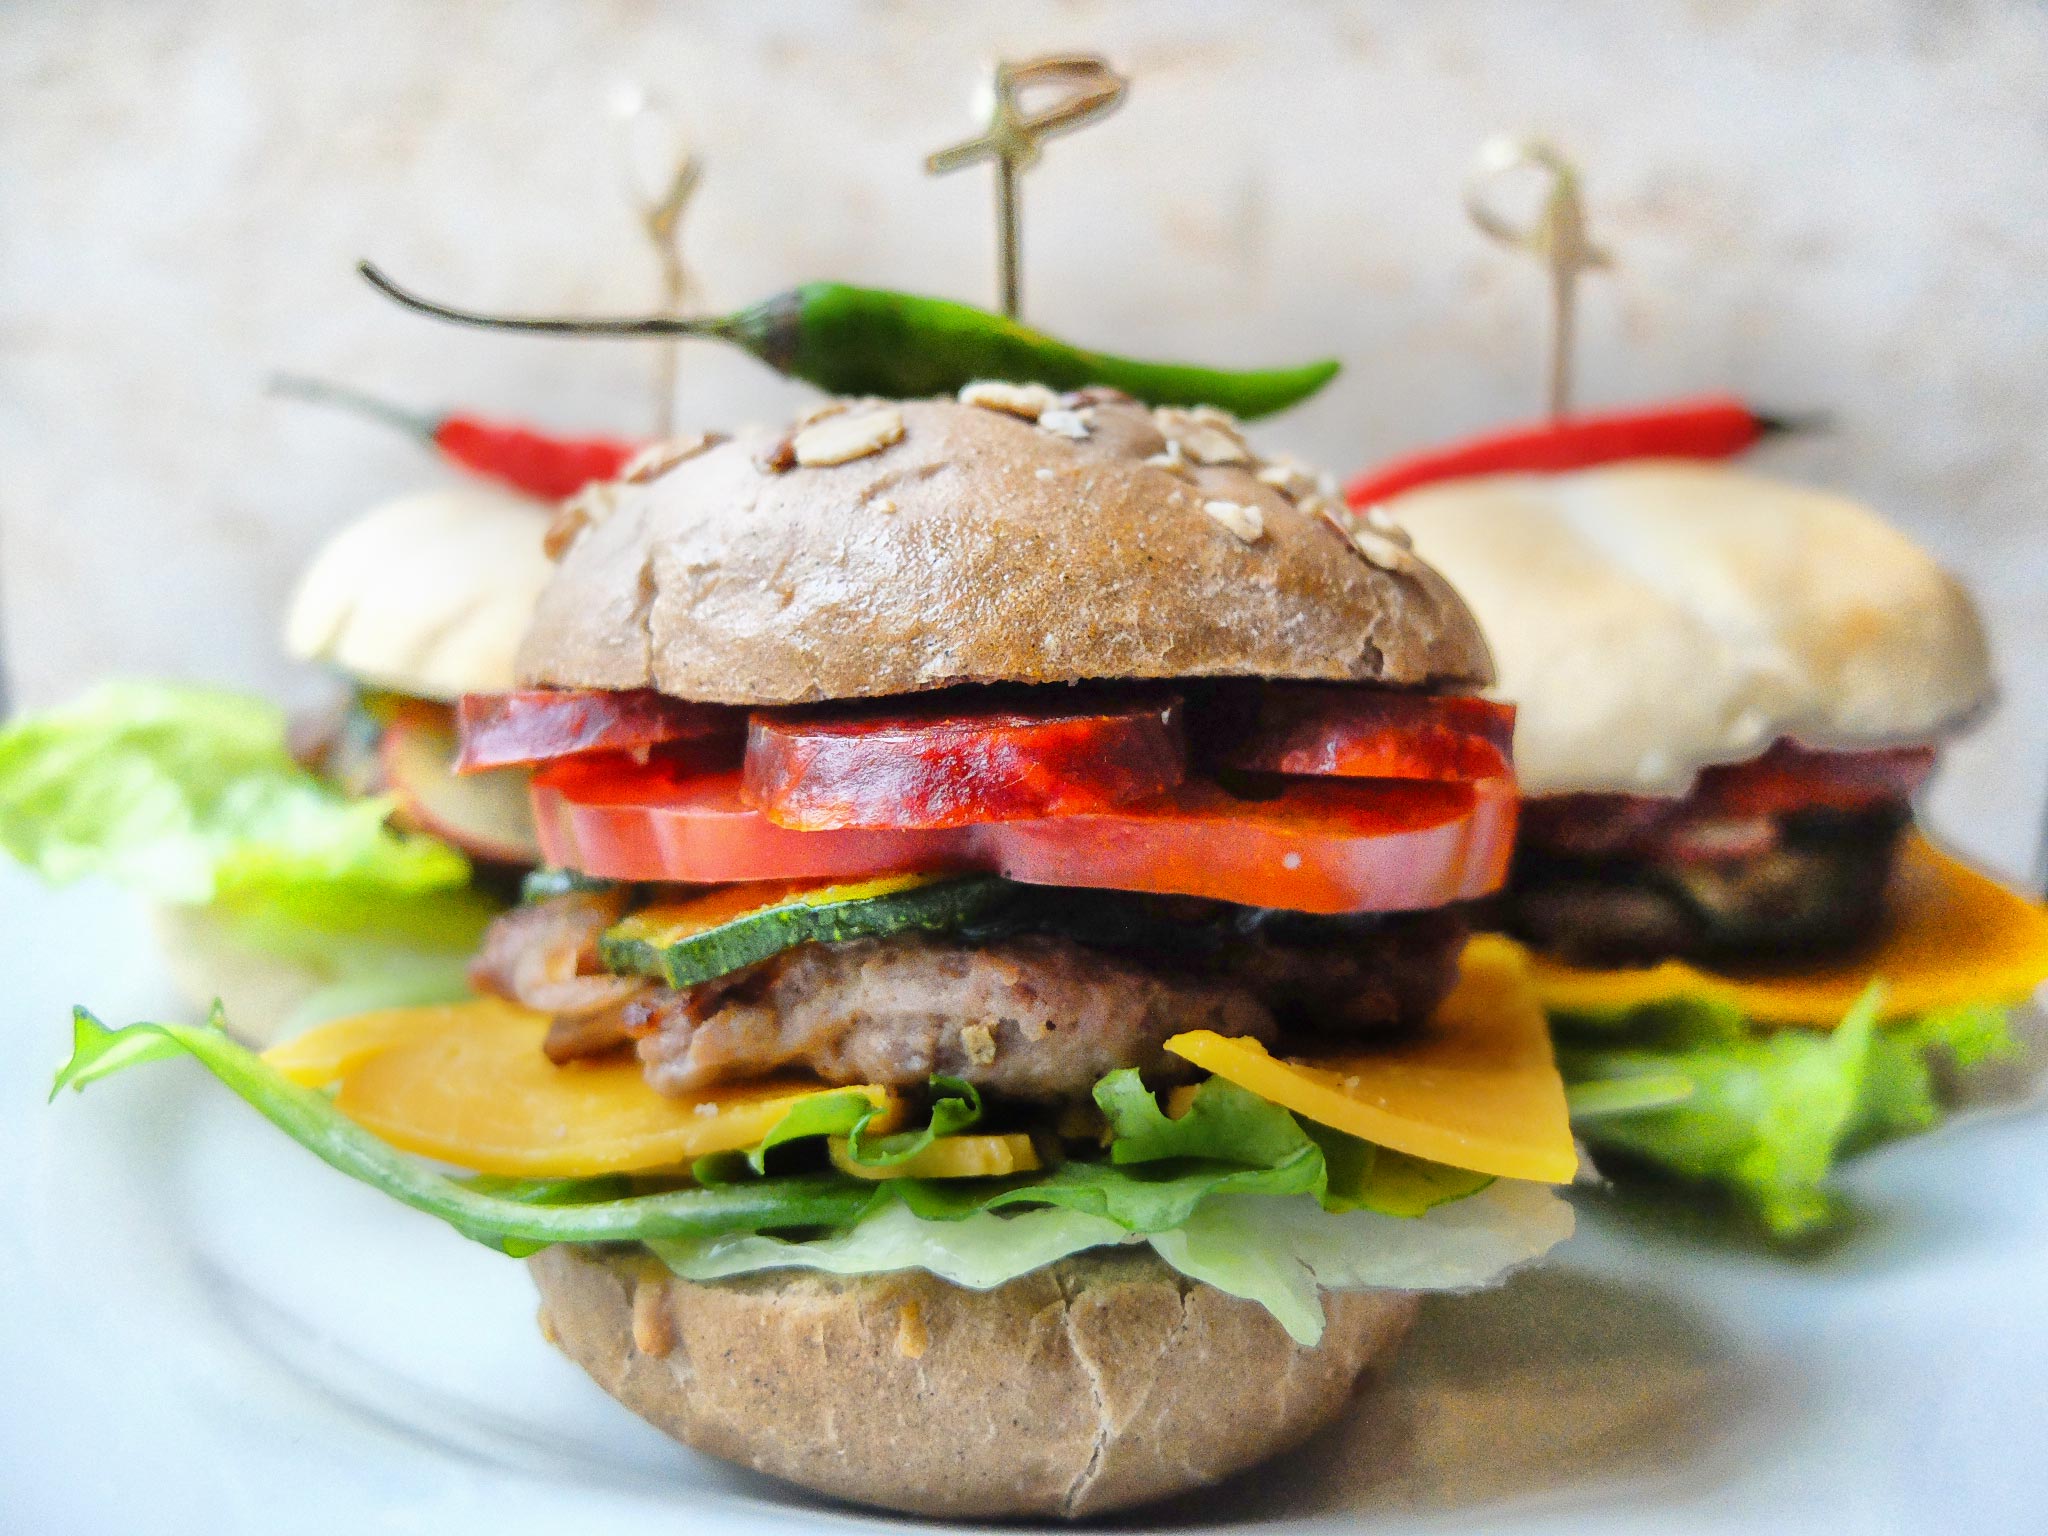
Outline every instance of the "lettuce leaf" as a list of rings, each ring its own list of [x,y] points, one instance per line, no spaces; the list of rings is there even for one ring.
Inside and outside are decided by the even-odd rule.
[[[429,837],[396,832],[386,824],[393,805],[386,797],[352,799],[297,765],[287,749],[283,714],[266,701],[209,689],[142,682],[109,682],[62,708],[17,719],[0,731],[0,848],[55,883],[99,875],[160,901],[193,904],[222,900],[246,909],[255,901],[282,903],[300,923],[317,917],[326,927],[359,927],[369,906],[388,897],[459,890],[469,882],[468,863],[459,852]]]
[[[1878,1141],[1926,1130],[1943,1114],[1937,1073],[1944,1061],[1963,1071],[2015,1051],[2003,1009],[1984,1004],[1880,1023],[1881,991],[1874,985],[1832,1031],[1756,1027],[1736,1009],[1706,1000],[1667,1002],[1610,1015],[1556,1017],[1559,1063],[1574,1106],[1574,1126],[1591,1147],[1734,1195],[1776,1238],[1792,1239],[1815,1234],[1839,1217],[1841,1206],[1828,1181],[1842,1158]]]
[[[342,1114],[327,1095],[294,1084],[226,1033],[220,1019],[198,1026],[145,1023],[111,1031],[82,1009],[75,1012],[73,1052],[52,1087],[78,1089],[139,1063],[188,1054],[286,1134],[335,1168],[503,1252],[522,1255],[553,1242],[664,1242],[676,1264],[763,1263],[793,1247],[826,1263],[930,1267],[967,1285],[973,1275],[1017,1276],[1078,1248],[1192,1231],[1194,1237],[1158,1248],[1168,1261],[1273,1307],[1291,1329],[1305,1330],[1316,1275],[1341,1272],[1334,1259],[1312,1263],[1297,1234],[1286,1258],[1228,1254],[1255,1222],[1244,1214],[1214,1230],[1211,1208],[1285,1203],[1324,1213],[1390,1251],[1413,1254],[1435,1206],[1464,1203],[1492,1180],[1370,1147],[1322,1127],[1312,1136],[1292,1114],[1218,1078],[1200,1084],[1182,1116],[1170,1117],[1132,1069],[1111,1073],[1095,1089],[1112,1134],[1109,1155],[1011,1179],[866,1181],[835,1172],[758,1177],[770,1152],[801,1138],[858,1133],[875,1111],[860,1094],[826,1095],[798,1106],[749,1154],[702,1160],[696,1187],[635,1195],[624,1180],[453,1179],[392,1148]],[[897,1136],[913,1148],[980,1115],[979,1097],[957,1080],[939,1079],[929,1125]],[[796,1242],[761,1234],[803,1231]]]
[[[288,753],[282,712],[260,700],[212,690],[137,682],[105,684],[65,708],[15,720],[0,730],[0,848],[54,883],[100,875],[158,902],[168,946],[197,978],[248,978],[251,954],[291,966],[298,1000],[286,1017],[261,1021],[266,1036],[366,1008],[452,1000],[466,994],[466,964],[499,904],[471,887],[469,864],[459,852],[431,838],[392,830],[386,798],[352,798],[299,766]]]
[[[1360,1289],[1455,1290],[1490,1284],[1572,1235],[1574,1220],[1570,1205],[1549,1186],[1503,1178],[1475,1196],[1442,1206],[1416,1221],[1370,1211],[1329,1212],[1313,1201],[1227,1198],[1203,1206],[1183,1227],[1147,1239],[1165,1261],[1191,1278],[1264,1305],[1300,1343],[1317,1343],[1323,1323],[1319,1291]]]
[[[735,1233],[692,1240],[654,1239],[647,1244],[673,1272],[693,1280],[713,1280],[779,1268],[809,1268],[841,1276],[921,1269],[970,1289],[988,1289],[1085,1249],[1140,1242],[1144,1239],[1106,1218],[1055,1206],[1003,1215],[971,1209],[952,1219],[923,1218],[902,1202],[888,1200],[846,1228],[813,1239],[794,1241],[751,1233]]]
[[[1412,1219],[1361,1210],[1331,1212],[1310,1197],[1225,1196],[1200,1204],[1179,1227],[1141,1236],[1106,1218],[1063,1207],[1027,1209],[1006,1215],[982,1209],[952,1220],[930,1220],[904,1204],[881,1205],[845,1229],[799,1242],[754,1234],[649,1242],[649,1246],[670,1269],[688,1279],[711,1280],[795,1266],[848,1276],[921,1268],[966,1288],[989,1289],[1085,1249],[1145,1242],[1167,1263],[1191,1278],[1266,1307],[1298,1342],[1313,1347],[1325,1328],[1320,1291],[1377,1288],[1452,1290],[1489,1284],[1568,1237],[1574,1222],[1569,1204],[1546,1186],[1502,1179],[1480,1194]]]
[[[2020,1048],[2010,1029],[2009,1009],[1981,1002],[1885,1023],[1876,1031],[1857,1114],[1845,1142],[1850,1151],[1932,1128],[1942,1116],[1942,1073],[1965,1075],[1980,1067],[2016,1056]]]

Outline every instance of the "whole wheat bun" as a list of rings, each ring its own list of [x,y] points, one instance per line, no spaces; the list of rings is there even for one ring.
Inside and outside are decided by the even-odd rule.
[[[543,549],[548,510],[529,500],[479,487],[459,487],[406,496],[376,507],[328,540],[301,578],[289,610],[284,639],[292,656],[329,663],[364,683],[417,697],[451,701],[466,692],[502,692],[514,687],[514,654],[540,591],[555,572]]]
[[[1683,794],[1700,766],[1752,757],[1779,736],[1843,750],[1927,740],[1956,727],[1988,703],[1992,689],[1986,640],[1969,596],[1929,555],[1855,501],[1704,463],[1648,461],[1553,476],[1511,475],[1450,482],[1397,496],[1384,507],[1476,611],[1500,671],[1493,693],[1518,705],[1515,758],[1524,792],[1605,791]]]
[[[518,656],[522,681],[538,685],[657,689],[690,699],[746,706],[905,693],[952,684],[1239,675],[1417,684],[1484,682],[1491,670],[1473,619],[1445,581],[1380,532],[1352,544],[1341,503],[1302,471],[1257,460],[1221,413],[1152,411],[1123,398],[1009,390],[1053,407],[1040,416],[950,399],[838,403],[822,421],[715,444],[585,498],[593,520],[568,547]],[[873,439],[873,447],[840,463],[803,462],[842,451]]]
[[[528,1260],[542,1299],[542,1331],[607,1391],[639,1415],[691,1447],[841,1499],[920,1515],[951,1518],[1076,1517],[1125,1508],[1213,1483],[1294,1446],[1346,1406],[1362,1373],[1400,1342],[1418,1306],[1410,1292],[1370,1291],[1326,1294],[1327,1332],[1315,1348],[1298,1346],[1263,1307],[1180,1277],[1147,1249],[1094,1250],[985,1292],[964,1290],[919,1271],[848,1279],[793,1269],[703,1285],[678,1279],[645,1257],[592,1258],[558,1245]]]

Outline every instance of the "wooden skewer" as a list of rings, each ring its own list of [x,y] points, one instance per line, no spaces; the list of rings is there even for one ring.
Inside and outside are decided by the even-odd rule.
[[[613,105],[619,152],[636,213],[655,256],[660,276],[662,314],[680,316],[696,285],[682,253],[682,225],[685,212],[701,180],[702,165],[667,105],[638,86],[627,86],[616,94]],[[656,348],[654,425],[656,437],[674,436],[680,343],[672,339]]]
[[[1046,56],[1018,62],[997,62],[991,79],[988,126],[980,135],[927,156],[926,170],[941,175],[991,158],[996,164],[999,283],[1002,312],[1014,319],[1021,315],[1020,196],[1022,173],[1038,160],[1045,139],[1078,128],[1111,112],[1124,100],[1129,81],[1098,56],[1074,54]],[[1024,92],[1059,87],[1063,94],[1035,111],[1026,111],[1022,99]]]
[[[1474,223],[1495,241],[1534,254],[1547,268],[1550,281],[1550,335],[1546,405],[1553,421],[1568,415],[1571,406],[1577,283],[1583,272],[1608,267],[1610,256],[1590,239],[1576,168],[1553,146],[1540,140],[1498,135],[1483,145],[1465,181],[1465,206]],[[1493,199],[1502,181],[1531,170],[1545,174],[1550,186],[1534,217],[1522,224],[1502,213]]]

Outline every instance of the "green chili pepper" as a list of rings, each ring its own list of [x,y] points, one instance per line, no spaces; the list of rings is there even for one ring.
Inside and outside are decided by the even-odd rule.
[[[908,398],[950,393],[975,380],[1035,382],[1063,390],[1105,384],[1154,405],[1213,405],[1249,419],[1274,413],[1313,395],[1340,370],[1334,358],[1283,370],[1228,370],[1130,359],[1071,346],[1003,316],[957,302],[831,282],[811,282],[725,316],[606,319],[495,316],[443,306],[402,289],[367,261],[358,269],[373,286],[410,308],[456,323],[559,334],[629,337],[703,336],[738,345],[771,367],[833,393]]]

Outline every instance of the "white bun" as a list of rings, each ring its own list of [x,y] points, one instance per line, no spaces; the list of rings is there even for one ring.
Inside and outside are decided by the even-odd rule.
[[[163,905],[151,909],[159,949],[171,980],[192,1015],[204,1018],[218,1000],[229,1029],[247,1044],[266,1049],[284,1037],[290,1021],[320,990],[333,984],[336,977],[311,964],[274,954],[241,940],[213,906]]]
[[[1389,501],[1384,510],[1413,535],[1417,553],[1445,575],[1477,614],[1499,671],[1492,695],[1519,705],[1515,761],[1526,793],[1589,791],[1683,794],[1700,766],[1752,757],[1781,735],[1818,747],[1850,749],[1927,740],[1955,727],[1990,701],[1989,650],[1976,611],[1961,585],[1904,536],[1851,499],[1711,465],[1646,461],[1562,475],[1500,475],[1425,487]]]
[[[375,508],[328,540],[306,571],[293,598],[285,630],[286,647],[295,658],[327,662],[367,684],[419,697],[450,701],[466,692],[506,691],[514,686],[513,656],[553,567],[542,547],[548,511],[533,501],[482,488],[466,487],[405,496]]]

